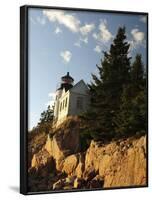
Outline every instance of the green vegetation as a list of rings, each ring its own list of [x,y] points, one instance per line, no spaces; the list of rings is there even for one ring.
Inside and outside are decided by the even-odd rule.
[[[45,133],[49,133],[50,129],[52,128],[53,116],[53,109],[51,109],[50,104],[47,108],[47,110],[42,112],[41,115],[40,121],[37,126],[38,126],[38,127],[40,131],[44,131]]]
[[[147,126],[147,99],[146,78],[143,64],[141,55],[139,54],[136,55],[134,61],[129,55],[130,44],[127,41],[127,39],[125,31],[125,27],[120,27],[110,47],[109,51],[103,53],[103,58],[101,61],[100,65],[97,65],[99,73],[96,75],[92,74],[92,82],[88,85],[89,87],[91,98],[90,106],[88,111],[80,116],[81,120],[80,131],[80,138],[82,150],[86,150],[90,143],[91,139],[98,140],[108,140],[117,138],[128,137],[138,134],[144,134],[148,131],[146,130]],[[53,111],[48,105],[47,110],[42,112],[41,115],[40,120],[36,127],[30,132],[32,136],[35,135],[44,133],[45,134],[52,133]],[[75,122],[72,126],[72,122],[66,122],[66,127],[70,127],[75,126]]]
[[[40,120],[39,121],[36,127],[33,128],[30,132],[30,133],[34,134],[43,133],[43,132],[47,134],[49,133],[52,127],[53,117],[53,109],[51,109],[50,105],[49,107],[48,105],[47,110],[43,111],[41,114]]]
[[[146,133],[146,114],[147,110],[146,99],[146,79],[144,75],[144,69],[142,61],[141,55],[137,54],[134,61],[131,65],[131,57],[129,57],[129,49],[130,45],[126,40],[125,27],[119,27],[117,34],[112,43],[109,51],[103,52],[104,56],[100,66],[97,65],[99,72],[97,76],[93,74],[92,75],[93,80],[89,86],[91,98],[91,102],[89,110],[81,116],[82,119],[85,125],[81,133],[83,141],[85,137],[87,141],[90,137],[97,140],[104,138],[110,139],[116,137],[126,137],[130,136],[139,132]]]
[[[48,105],[47,110],[46,110],[41,113],[41,116],[39,121],[36,127],[32,127],[34,128],[30,131],[29,130],[28,139],[28,166],[32,165],[31,164],[31,160],[34,154],[38,152],[44,145],[46,143],[47,135],[47,134],[51,132],[52,134],[52,126],[53,114],[53,110]]]
[[[121,101],[120,110],[116,118],[115,122],[117,126],[116,127],[116,132],[117,132],[121,135],[126,133],[132,135],[133,133],[140,132],[145,133],[146,131],[146,110],[147,112],[146,103],[146,80],[144,76],[143,65],[141,57],[141,55],[137,54],[134,62],[132,65],[130,74],[131,76],[130,82],[126,85],[124,86],[122,95],[121,96]]]
[[[53,115],[53,111],[50,107],[49,105],[46,110],[41,113],[41,116],[39,121],[36,127],[32,127],[34,128],[30,131],[29,130],[28,139],[29,150],[30,152],[32,148],[33,149],[32,151],[34,152],[38,150],[43,146],[46,141],[47,135],[48,133],[52,132],[52,127]]]

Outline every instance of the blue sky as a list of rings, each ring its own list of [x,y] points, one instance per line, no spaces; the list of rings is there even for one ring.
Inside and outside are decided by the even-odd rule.
[[[47,108],[48,104],[52,105],[55,91],[59,85],[61,76],[65,75],[69,71],[76,83],[82,79],[88,84],[91,80],[91,73],[97,74],[96,64],[100,64],[100,60],[103,56],[102,51],[109,50],[110,45],[117,32],[119,26],[126,26],[127,39],[130,44],[130,56],[134,57],[138,53],[142,54],[144,64],[146,65],[146,40],[147,32],[146,34],[147,27],[146,16],[142,15],[137,15],[106,13],[79,11],[56,10],[50,9],[49,10],[43,9],[30,8],[28,16],[29,32],[28,54],[29,58],[28,62],[29,72],[29,122],[29,129],[36,125],[40,117],[40,113]]]

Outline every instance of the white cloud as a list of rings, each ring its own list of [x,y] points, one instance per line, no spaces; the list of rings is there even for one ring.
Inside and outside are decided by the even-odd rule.
[[[148,22],[147,21],[147,16],[140,16],[140,19],[139,20],[144,23]]]
[[[127,42],[130,44],[129,50],[129,55],[130,53],[129,57],[131,55],[131,51],[137,48],[137,45],[135,41],[131,40]]]
[[[43,14],[50,20],[48,21],[55,22],[59,22],[57,23],[62,24],[66,27],[73,32],[78,32],[79,30],[80,25],[80,21],[73,15],[72,14],[68,14],[64,11],[58,10],[43,10]]]
[[[86,36],[84,37],[79,37],[78,41],[74,43],[74,46],[81,47],[82,43],[87,44],[88,44],[88,37]]]
[[[43,17],[38,16],[36,19],[38,23],[42,24],[40,25],[45,25],[46,23],[46,19]]]
[[[130,44],[129,51],[131,56],[131,52],[140,48],[140,47],[144,47],[144,48],[146,47],[146,43],[145,36],[144,32],[139,31],[139,30],[137,27],[133,29],[132,28],[131,33],[130,31],[132,38],[127,42]]]
[[[86,44],[88,43],[88,37],[85,37],[81,38],[80,36],[80,41],[81,41]]]
[[[70,62],[72,55],[73,54],[69,51],[68,50],[61,52],[60,55],[63,59],[65,63],[66,63]]]
[[[29,17],[29,18],[32,23],[35,24],[36,24],[36,22],[32,16]]]
[[[140,48],[141,47],[146,48],[146,40],[141,41],[143,42],[138,42],[134,40],[131,40],[127,42],[130,44],[129,51],[131,56],[131,52]]]
[[[41,16],[37,16],[36,18],[33,18],[31,15],[30,18],[29,18],[32,23],[34,24],[38,24],[38,23],[42,25],[45,25],[46,24],[46,20],[45,17]]]
[[[92,23],[93,24],[85,24],[84,26],[80,27],[80,33],[83,35],[88,35],[95,27],[96,26]]]
[[[110,40],[111,38],[112,40],[112,35],[110,31],[108,30],[107,26],[107,22],[104,20],[103,22],[102,20],[99,26],[99,28],[100,32],[99,35],[102,40],[106,42]]]
[[[96,47],[94,49],[95,52],[100,53],[101,53],[101,47],[98,45],[96,45]]]
[[[80,40],[76,42],[75,41],[74,46],[81,47]]]
[[[81,25],[81,21],[78,19],[76,15],[69,13],[66,12],[62,10],[43,10],[43,12],[44,16],[48,18],[49,21],[58,23],[59,24],[63,25],[67,28],[74,33],[76,33],[80,34],[79,37],[80,35],[78,42],[74,43],[75,46],[80,47],[81,45],[81,43],[83,43],[87,44],[88,42],[88,35],[94,28],[95,30],[95,25],[92,23],[89,24],[87,23],[83,25]],[[56,34],[61,33],[61,32],[58,26],[55,31]]]
[[[139,31],[139,29],[137,28],[135,28],[131,30],[131,35],[133,36],[133,40],[138,44],[142,43],[144,40],[144,32]]]
[[[97,33],[93,33],[93,35],[92,35],[94,39],[95,39],[102,42],[107,42],[113,38],[113,37],[112,33],[108,30],[107,23],[107,21],[105,20],[101,20],[100,24],[99,25],[99,32]]]
[[[74,32],[79,32],[83,35],[88,35],[95,27],[96,26],[92,23],[90,24],[86,24],[83,26],[81,26],[81,22],[80,21],[76,16],[65,12],[66,11],[56,10],[43,10],[43,14],[50,20],[48,21],[54,22],[58,22],[58,23],[63,25],[71,31]]]
[[[98,39],[98,35],[95,33],[92,34],[93,38],[97,40]]]
[[[62,33],[62,30],[58,27],[56,27],[55,32],[54,30],[55,34],[57,34]]]

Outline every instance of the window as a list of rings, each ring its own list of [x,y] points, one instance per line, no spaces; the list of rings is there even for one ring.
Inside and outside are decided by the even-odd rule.
[[[77,108],[79,109],[83,109],[83,98],[81,97],[77,97]]]
[[[60,113],[62,109],[62,101],[60,104]]]
[[[65,100],[63,100],[63,104],[62,109],[64,109]]]
[[[67,98],[66,96],[65,103],[65,109],[67,106]]]

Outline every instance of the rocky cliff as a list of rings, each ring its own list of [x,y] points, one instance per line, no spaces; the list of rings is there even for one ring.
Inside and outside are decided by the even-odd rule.
[[[48,190],[75,189],[79,188],[83,189],[90,188],[104,188],[126,186],[142,186],[146,185],[146,136],[138,137],[134,137],[126,139],[120,139],[116,141],[110,141],[106,143],[102,141],[94,141],[92,140],[89,147],[85,152],[81,152],[80,146],[79,131],[79,120],[76,118],[68,119],[69,120],[55,131],[53,136],[48,135],[46,142],[43,146],[40,151],[34,154],[31,161],[31,165],[29,169],[29,189],[32,191]]]
[[[85,162],[85,169],[87,172],[90,168],[95,170],[102,178],[103,176],[104,183],[103,187],[115,187],[126,186],[145,185],[146,183],[146,138],[147,137],[143,136],[137,139],[133,138],[112,142],[106,145],[103,145],[99,143],[92,141],[90,146],[86,153]]]

